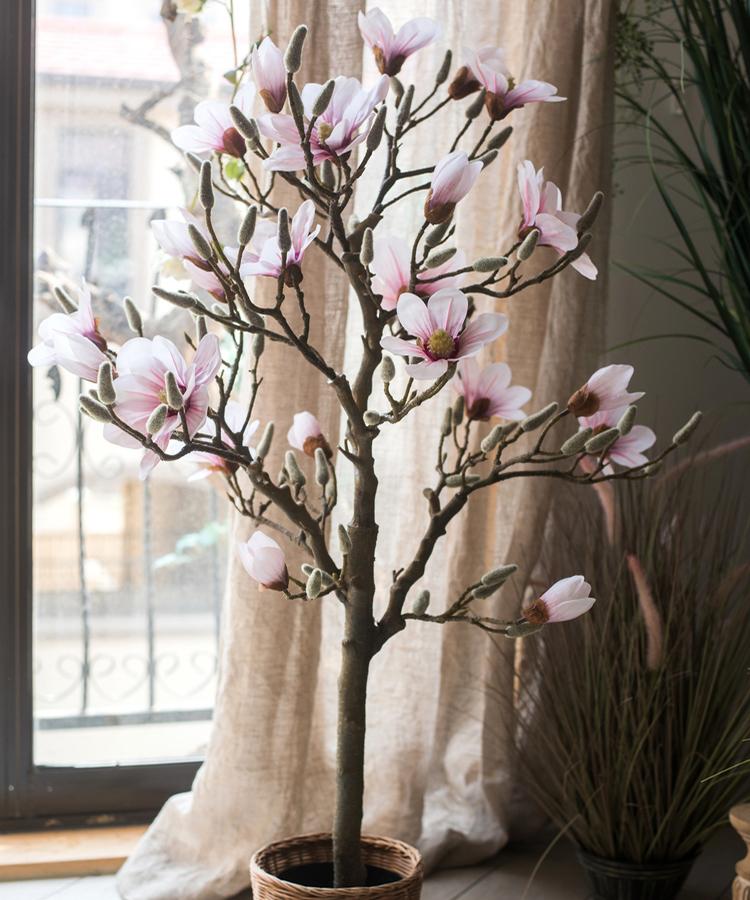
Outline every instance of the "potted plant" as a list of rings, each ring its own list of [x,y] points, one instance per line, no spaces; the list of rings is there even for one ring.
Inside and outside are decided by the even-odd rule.
[[[743,515],[732,483],[701,482],[703,473],[681,465],[636,490],[628,484],[602,494],[607,526],[594,505],[559,503],[556,512],[556,533],[562,537],[551,546],[546,563],[553,570],[567,559],[583,560],[596,583],[599,600],[593,614],[574,628],[545,632],[540,641],[527,645],[523,665],[524,701],[520,718],[518,758],[523,783],[535,801],[579,846],[579,857],[598,900],[669,900],[677,895],[697,855],[713,831],[726,822],[730,806],[750,796],[747,738],[750,728],[750,623],[746,609],[750,579]],[[602,532],[610,530],[611,542],[601,541]]]
[[[140,312],[130,299],[124,306],[135,337],[118,348],[99,331],[85,287],[77,301],[59,291],[63,310],[40,326],[41,343],[29,354],[32,364],[56,363],[95,385],[79,399],[83,412],[103,423],[106,438],[142,451],[143,476],[162,462],[190,458],[199,468],[221,476],[234,507],[259,527],[238,550],[247,572],[262,588],[301,602],[337,601],[343,612],[338,720],[335,814],[330,834],[292,837],[256,852],[251,868],[254,897],[419,897],[422,874],[418,852],[395,840],[361,836],[368,673],[373,656],[411,622],[461,623],[515,639],[586,612],[594,602],[583,575],[565,578],[538,594],[513,621],[500,621],[481,606],[515,572],[513,563],[469,577],[465,589],[444,608],[433,611],[420,581],[440,539],[475,494],[511,479],[540,475],[584,485],[643,478],[696,427],[698,413],[652,461],[632,451],[636,393],[628,391],[632,367],[616,364],[597,371],[561,408],[555,401],[528,415],[529,390],[512,385],[509,367],[499,363],[481,369],[473,357],[508,328],[504,314],[477,311],[475,298],[506,299],[571,267],[591,279],[597,270],[585,252],[602,197],[598,193],[582,216],[563,210],[560,191],[527,161],[519,167],[522,220],[505,254],[469,261],[451,242],[455,207],[488,169],[511,134],[504,119],[528,103],[558,100],[554,86],[533,80],[514,85],[498,50],[472,54],[452,77],[449,51],[424,98],[395,78],[406,57],[435,39],[439,28],[428,20],[413,20],[395,33],[376,9],[359,21],[382,75],[369,90],[345,75],[299,88],[297,80],[307,29],[300,25],[283,54],[267,36],[236,72],[233,104],[201,103],[195,109],[195,121],[172,134],[198,172],[199,213],[187,212],[184,221],[154,222],[156,237],[167,253],[182,260],[194,290],[153,289],[157,296],[192,315],[196,331],[187,353],[162,336],[143,338]],[[458,394],[433,442],[437,476],[426,490],[426,523],[417,552],[394,575],[385,612],[377,619],[374,612],[377,533],[375,460],[378,436],[439,396],[451,381]],[[252,419],[268,348],[327,382],[346,419],[342,445],[332,447],[313,413],[302,410],[293,419],[282,471],[277,477],[266,466],[275,426]],[[319,252],[347,276],[363,318],[361,351],[353,378],[335,369],[311,341],[304,278],[306,253]],[[356,184],[374,160],[384,173],[372,208],[361,222],[347,222]],[[353,468],[352,519],[337,528],[338,551],[328,533],[338,494],[337,465]],[[218,233],[214,212],[218,193],[230,193],[244,208],[235,247]],[[431,118],[443,105],[466,99],[466,125],[447,141],[431,130]],[[414,193],[424,197],[424,220],[414,235],[399,234],[393,210]],[[399,165],[400,146],[421,133],[423,147],[445,146],[420,169],[404,170]],[[274,200],[275,180],[297,189],[301,205],[291,214]],[[275,302],[257,303],[246,278],[271,279]],[[309,556],[301,572],[289,572],[282,543],[291,542]],[[461,149],[472,121],[486,117],[481,137]],[[559,433],[577,415],[581,420],[575,433]],[[254,117],[258,97],[268,111]],[[227,176],[242,187],[228,192]]]

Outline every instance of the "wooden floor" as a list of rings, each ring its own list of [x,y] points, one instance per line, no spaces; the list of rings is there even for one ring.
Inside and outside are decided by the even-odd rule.
[[[589,895],[570,845],[559,843],[541,865],[525,896],[530,876],[543,851],[543,846],[519,848],[509,847],[487,864],[476,867],[441,871],[430,877],[424,887],[422,900],[537,900],[583,900]],[[680,900],[730,900],[734,863],[743,856],[743,847],[738,837],[728,830],[719,835],[708,847],[697,863]],[[0,900],[118,900],[114,876],[7,882],[0,884]]]

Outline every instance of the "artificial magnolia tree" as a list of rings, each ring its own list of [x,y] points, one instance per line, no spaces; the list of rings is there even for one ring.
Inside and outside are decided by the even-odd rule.
[[[335,887],[365,884],[360,842],[363,805],[366,692],[371,659],[410,622],[462,623],[515,639],[586,612],[594,601],[582,575],[565,578],[528,603],[515,621],[496,620],[482,606],[516,570],[513,564],[500,565],[473,582],[441,609],[430,610],[428,590],[417,588],[437,544],[474,494],[519,477],[545,476],[586,485],[645,476],[696,427],[697,415],[652,462],[642,454],[656,441],[652,430],[634,423],[637,394],[627,391],[633,368],[617,364],[598,370],[562,407],[553,402],[528,415],[529,389],[511,385],[511,372],[503,362],[480,367],[475,356],[507,330],[507,317],[495,312],[476,313],[475,297],[506,299],[569,268],[594,279],[597,271],[586,252],[602,197],[597,193],[582,216],[563,210],[560,190],[528,161],[519,165],[520,224],[507,251],[470,262],[452,243],[454,209],[487,172],[511,133],[506,117],[529,103],[562,101],[553,85],[533,80],[515,83],[496,47],[469,54],[453,76],[450,50],[424,98],[396,79],[405,58],[438,38],[439,27],[428,19],[411,20],[396,33],[379,9],[360,16],[360,29],[382,74],[370,89],[345,75],[299,88],[296,82],[307,28],[299,26],[283,54],[267,36],[237,71],[233,103],[201,102],[195,109],[195,124],[177,128],[172,137],[198,171],[199,214],[185,211],[184,221],[153,222],[156,237],[167,254],[180,260],[196,291],[153,289],[159,297],[193,314],[197,332],[186,354],[165,337],[144,338],[137,306],[125,299],[127,318],[137,336],[116,349],[99,332],[85,285],[77,302],[58,290],[63,311],[41,323],[41,343],[30,352],[31,364],[57,364],[96,385],[79,399],[82,410],[103,425],[108,440],[142,450],[142,476],[161,462],[190,457],[200,474],[220,474],[235,509],[258,527],[238,551],[247,573],[264,588],[301,601],[337,600],[344,616],[339,689],[336,802],[333,826]],[[436,479],[426,490],[425,526],[415,554],[394,572],[384,613],[377,619],[374,613],[377,536],[375,463],[377,438],[426,402],[446,404],[443,423],[435,439]],[[265,464],[275,429],[270,421],[252,445],[259,423],[252,418],[268,341],[322,376],[343,410],[346,426],[341,445],[332,447],[310,411],[294,415],[282,472],[269,472]],[[305,257],[312,245],[347,276],[362,317],[361,354],[352,377],[333,367],[312,343],[304,281]],[[398,160],[404,142],[423,132],[422,147],[444,143],[429,121],[443,106],[466,98],[465,124],[435,159],[416,169],[402,169]],[[329,524],[337,499],[337,465],[353,467],[352,521],[338,527],[338,553],[329,542]],[[213,223],[216,191],[246,206],[235,246],[227,246]],[[355,188],[373,161],[384,168],[372,210],[359,222],[348,215]],[[399,233],[394,211],[413,194],[424,198],[423,222],[414,235]],[[296,188],[301,202],[294,215],[274,204],[274,185],[280,180]],[[255,301],[249,277],[274,279],[276,300],[267,306]],[[294,544],[310,557],[297,577],[287,569],[283,543]],[[555,426],[577,418],[578,431],[562,440]],[[484,117],[480,138],[467,139],[473,123]],[[238,387],[243,377],[249,388],[241,402]],[[458,398],[444,403],[449,383]]]

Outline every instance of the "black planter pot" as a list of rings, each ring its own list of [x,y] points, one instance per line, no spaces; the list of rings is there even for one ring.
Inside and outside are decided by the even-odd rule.
[[[673,900],[678,894],[686,880],[696,856],[677,861],[637,863],[603,859],[579,849],[578,858],[586,873],[595,900]]]

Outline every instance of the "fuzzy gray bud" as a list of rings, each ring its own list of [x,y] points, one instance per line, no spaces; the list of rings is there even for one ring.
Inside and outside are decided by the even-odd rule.
[[[658,472],[662,467],[664,461],[658,460],[645,466],[642,471],[645,475],[650,476]]]
[[[290,107],[292,111],[293,117],[297,123],[303,122],[305,114],[304,107],[299,91],[294,83],[291,83],[288,92],[288,98]]]
[[[330,479],[330,471],[329,469],[326,455],[322,448],[318,447],[315,451],[314,457],[315,467],[315,478],[317,483],[322,486],[328,483]]]
[[[621,435],[626,435],[631,431],[635,421],[637,410],[635,406],[632,405],[627,407],[625,411],[617,423],[617,428]]]
[[[514,564],[507,564],[491,570],[484,574],[481,578],[482,585],[501,585],[512,575],[517,571],[518,566]]]
[[[399,103],[404,93],[404,87],[400,80],[396,76],[391,76],[390,81],[390,88],[393,93],[396,103]]]
[[[583,450],[586,444],[593,434],[593,430],[590,426],[582,429],[564,441],[560,449],[561,453],[567,456],[578,454]]]
[[[367,267],[372,263],[374,256],[374,239],[372,228],[367,227],[363,234],[361,247],[359,257],[363,266]]]
[[[474,262],[472,268],[476,271],[482,273],[489,273],[497,270],[507,265],[508,259],[502,255],[497,257],[482,257]]]
[[[701,412],[695,412],[684,426],[675,433],[672,439],[672,443],[677,446],[681,445],[687,442],[699,425],[703,417]]]
[[[240,225],[238,233],[238,242],[240,246],[245,246],[249,244],[252,239],[255,232],[258,211],[256,206],[250,205],[247,210]]]
[[[467,474],[463,475],[458,473],[446,477],[446,485],[449,487],[462,487],[464,484],[469,485],[473,485],[481,480],[481,476],[476,474]]]
[[[462,423],[465,409],[464,397],[460,394],[454,401],[452,410],[453,416],[453,424],[456,428]]]
[[[524,261],[528,260],[536,248],[540,234],[539,230],[534,228],[527,235],[522,242],[517,251],[517,257],[520,261]]]
[[[274,434],[274,423],[271,421],[266,425],[260,440],[256,448],[256,454],[259,459],[263,459],[268,455]]]
[[[486,437],[481,441],[480,448],[483,453],[489,453],[496,448],[504,436],[505,432],[504,426],[498,425],[493,427]]]
[[[260,140],[260,133],[255,118],[249,118],[236,106],[230,106],[230,115],[235,127],[242,137],[246,139],[252,145],[257,144]]]
[[[299,467],[295,454],[292,450],[288,450],[285,455],[285,466],[288,477],[291,484],[297,487],[301,487],[306,483],[306,479],[302,471]]]
[[[152,288],[153,293],[158,297],[165,300],[178,307],[188,309],[195,307],[199,303],[198,299],[195,295],[182,291],[172,291],[156,286]]]
[[[77,311],[77,305],[64,288],[60,286],[56,286],[53,290],[54,295],[63,311],[68,315]]]
[[[466,118],[472,120],[478,117],[484,108],[486,91],[483,88],[477,95],[475,99],[470,103],[465,112]]]
[[[507,126],[491,138],[487,145],[487,150],[499,150],[503,147],[510,137],[513,130],[512,126]]]
[[[603,205],[604,195],[601,191],[597,191],[593,196],[588,206],[577,222],[577,231],[580,236],[590,229],[596,220]]]
[[[510,624],[506,630],[505,635],[510,638],[524,638],[541,630],[544,626],[540,624],[535,624],[521,620]]]
[[[206,321],[204,316],[197,316],[195,320],[196,340],[198,343],[207,335],[208,331]]]
[[[212,168],[210,160],[204,160],[201,166],[199,184],[199,197],[201,205],[207,211],[212,209],[215,201],[212,180]]]
[[[384,384],[390,384],[394,379],[396,375],[396,371],[395,364],[392,357],[386,355],[383,357],[380,368],[381,378]]]
[[[260,358],[264,350],[265,344],[265,338],[263,333],[257,333],[253,335],[251,347],[252,355],[256,361]]]
[[[419,616],[423,615],[426,611],[430,602],[430,592],[427,590],[422,590],[414,602],[412,609],[412,614]]]
[[[289,42],[284,55],[284,62],[285,68],[288,73],[293,74],[297,72],[301,66],[303,46],[305,41],[308,29],[305,25],[299,25],[295,30]]]
[[[306,582],[305,592],[308,599],[316,599],[322,590],[322,582],[321,571],[317,568],[312,570]]]
[[[336,83],[333,79],[329,79],[322,88],[315,101],[312,108],[312,113],[313,117],[318,117],[324,114],[330,103],[332,98]]]
[[[445,237],[451,227],[451,220],[435,226],[427,233],[424,242],[426,246],[431,248],[440,244]]]
[[[484,152],[479,158],[479,160],[482,164],[484,168],[488,167],[498,156],[498,151],[493,149]]]
[[[374,120],[366,139],[366,148],[367,152],[372,153],[378,148],[383,136],[387,111],[386,105],[382,105],[379,109]]]
[[[282,256],[291,250],[292,245],[289,222],[288,210],[282,206],[278,213],[278,245],[281,252]]]
[[[615,442],[621,436],[619,431],[616,427],[607,429],[600,433],[595,435],[586,442],[585,449],[587,453],[592,454],[605,450]]]
[[[327,189],[333,189],[335,185],[335,176],[333,166],[330,159],[325,159],[321,165],[320,170],[320,181]]]
[[[167,404],[171,410],[177,411],[183,408],[184,404],[184,399],[177,383],[176,378],[173,372],[168,370],[164,376],[165,396]]]
[[[213,258],[213,252],[209,243],[200,231],[194,224],[190,223],[188,226],[188,233],[191,241],[197,252],[202,258],[207,260]]]
[[[425,268],[435,268],[450,260],[457,252],[455,247],[449,247],[434,251],[425,262]]]
[[[453,412],[451,407],[448,407],[445,411],[443,421],[441,427],[441,434],[444,438],[451,434],[453,427]]]
[[[101,422],[110,422],[111,418],[107,407],[97,400],[87,395],[81,395],[79,398],[79,406],[82,411],[94,420]]]
[[[349,536],[348,531],[344,525],[340,524],[338,527],[338,535],[339,545],[342,555],[347,555],[351,552],[352,546],[351,540]]]
[[[375,427],[382,423],[384,417],[379,412],[372,410],[366,410],[363,416],[363,420],[368,427]]]
[[[493,595],[497,591],[499,590],[502,585],[501,583],[481,583],[472,589],[471,594],[473,598],[478,600],[485,599]]]
[[[116,393],[113,381],[113,368],[111,362],[106,361],[101,363],[98,371],[97,382],[97,390],[99,398],[106,406],[110,406],[114,404],[116,400]]]
[[[146,432],[150,435],[154,434],[160,431],[164,424],[168,413],[168,407],[164,404],[160,404],[151,413],[146,423]]]
[[[141,315],[133,300],[129,297],[123,298],[123,307],[128,325],[131,330],[139,336],[143,337],[143,325]]]
[[[580,236],[577,246],[566,254],[566,259],[571,263],[581,257],[586,250],[591,241],[592,237],[591,232],[586,232]]]
[[[398,108],[396,124],[398,129],[404,128],[410,116],[415,91],[415,87],[412,83],[406,90],[400,101]]]
[[[527,432],[532,431],[538,428],[550,419],[558,410],[558,406],[557,402],[552,402],[541,410],[525,418],[520,424],[522,431]]]
[[[443,61],[435,77],[435,82],[437,86],[445,82],[449,76],[452,64],[452,52],[449,48],[445,54]]]

